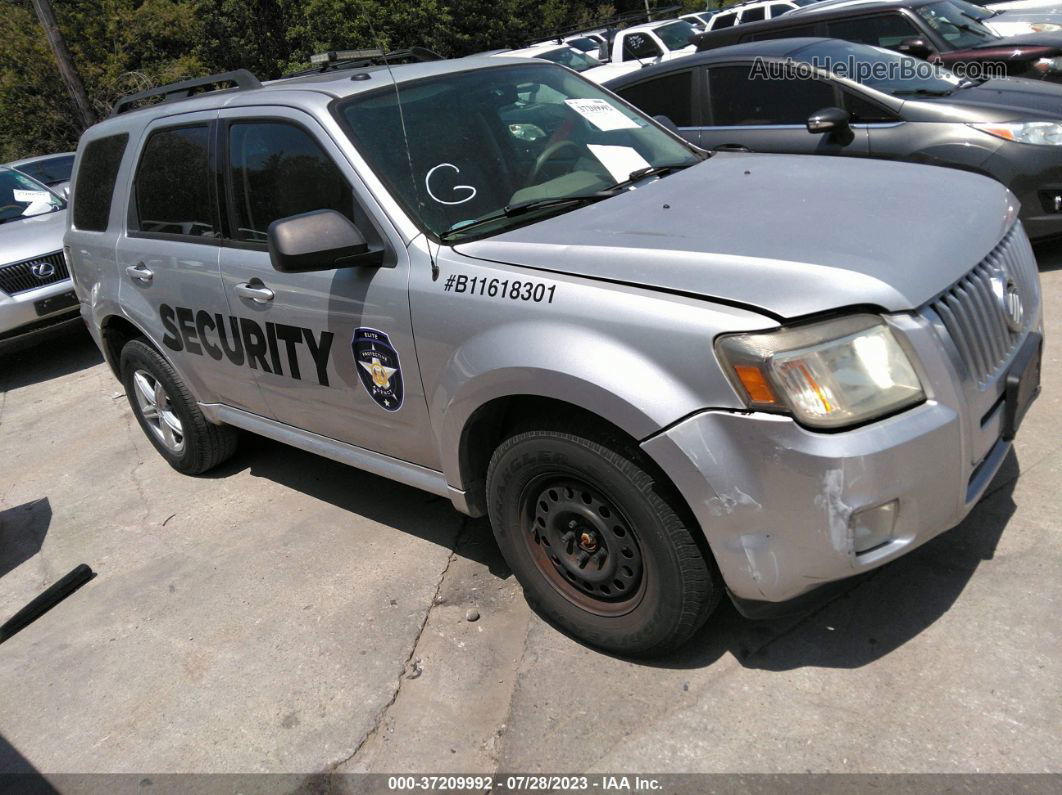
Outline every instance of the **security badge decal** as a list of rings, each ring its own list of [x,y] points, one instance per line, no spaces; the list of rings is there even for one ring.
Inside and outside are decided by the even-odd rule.
[[[377,330],[365,327],[356,329],[352,342],[353,354],[360,380],[373,400],[387,411],[397,411],[403,403],[404,391],[401,367],[397,350],[392,346],[386,334]]]

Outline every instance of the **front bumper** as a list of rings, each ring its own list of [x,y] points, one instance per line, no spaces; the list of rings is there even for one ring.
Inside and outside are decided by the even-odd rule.
[[[643,449],[663,468],[687,501],[706,536],[728,588],[737,604],[786,602],[809,594],[824,585],[869,571],[904,554],[959,523],[976,504],[999,469],[1012,445],[1003,439],[1003,411],[998,397],[1004,393],[1008,361],[989,382],[972,384],[937,317],[928,307],[923,313],[888,317],[892,330],[909,344],[927,395],[926,402],[900,414],[845,432],[825,433],[804,429],[789,417],[763,413],[708,410],[688,418],[642,443]],[[896,500],[898,505],[890,541],[858,554],[850,524],[855,514]],[[1037,292],[1023,339],[1042,329]]]

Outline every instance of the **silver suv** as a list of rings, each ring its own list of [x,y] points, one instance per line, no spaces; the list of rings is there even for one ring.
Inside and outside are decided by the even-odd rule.
[[[1006,456],[1023,415],[1038,390],[1042,322],[1037,268],[1011,193],[987,177],[919,165],[797,156],[722,153],[709,157],[607,91],[552,63],[484,58],[393,66],[366,59],[263,85],[245,71],[167,87],[119,103],[118,113],[83,135],[75,168],[74,213],[66,237],[84,315],[151,443],[181,473],[203,473],[232,454],[242,428],[447,497],[461,513],[489,516],[500,547],[531,602],[548,620],[592,645],[623,654],[658,654],[685,641],[726,592],[745,615],[767,615],[819,597],[822,587],[883,565],[958,523],[974,506]]]
[[[0,350],[23,343],[61,326],[81,324],[78,306],[63,254],[63,237],[66,227],[67,206],[65,200],[34,179],[11,168],[0,166]]]

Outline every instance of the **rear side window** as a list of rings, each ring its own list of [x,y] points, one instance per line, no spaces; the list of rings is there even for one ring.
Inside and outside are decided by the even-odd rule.
[[[734,26],[736,19],[736,13],[727,13],[725,14],[718,14],[712,18],[710,25],[711,31]]]
[[[691,100],[691,86],[692,74],[689,70],[667,75],[633,85],[617,91],[623,98],[650,116],[664,115],[668,117],[679,127],[692,127]]]
[[[73,195],[79,198],[73,202],[73,225],[79,230],[103,232],[107,229],[109,217],[117,175],[128,141],[128,133],[123,133],[94,140],[87,144],[82,155],[77,181]]]
[[[893,48],[905,39],[918,36],[919,32],[912,23],[898,13],[846,20],[828,22],[828,37],[887,48]]]
[[[713,124],[720,126],[803,124],[813,112],[836,104],[833,87],[823,81],[803,79],[781,80],[751,79],[750,65],[717,67],[708,70]]]
[[[209,126],[203,124],[161,129],[151,133],[144,147],[135,181],[136,227],[140,232],[214,238],[216,234],[210,186],[211,177],[208,158],[209,146]]]
[[[751,7],[744,10],[741,14],[741,23],[747,23],[761,21],[765,19],[765,7]]]
[[[338,167],[306,130],[288,122],[256,120],[232,123],[229,128],[229,180],[233,239],[248,242],[266,242],[268,226],[275,220],[315,210],[334,209],[354,221],[354,201],[352,189]]]

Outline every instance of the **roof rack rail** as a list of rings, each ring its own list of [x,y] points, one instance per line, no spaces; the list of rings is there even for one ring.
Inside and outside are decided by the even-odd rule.
[[[160,97],[162,103],[180,101],[199,93],[206,93],[196,90],[227,83],[235,83],[235,89],[213,89],[217,91],[248,90],[261,88],[261,83],[252,73],[245,69],[216,74],[165,85],[122,97],[115,103],[111,112],[112,117],[134,109],[135,105],[149,99]]]
[[[286,74],[283,78],[289,78],[337,70],[358,68],[375,65],[398,65],[443,60],[442,56],[427,48],[421,47],[412,47],[386,52],[379,48],[350,50],[334,50],[312,55],[310,60],[313,65],[308,69]]]

